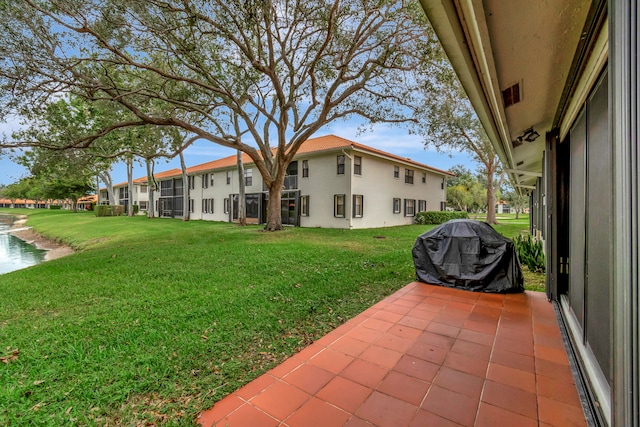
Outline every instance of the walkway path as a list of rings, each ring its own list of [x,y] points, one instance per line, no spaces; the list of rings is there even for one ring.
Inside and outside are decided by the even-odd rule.
[[[290,427],[339,426],[359,427],[450,426],[586,426],[552,304],[547,301],[544,293],[529,292],[509,295],[480,294],[428,285],[414,282],[367,310],[252,382],[221,400],[211,409],[202,413],[198,421],[202,426],[251,427],[286,426]]]

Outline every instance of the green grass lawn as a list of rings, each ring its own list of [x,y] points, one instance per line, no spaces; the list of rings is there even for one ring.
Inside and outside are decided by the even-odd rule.
[[[28,224],[42,235],[70,244],[81,252],[0,277],[0,383],[0,425],[140,425],[149,424],[192,425],[197,413],[391,293],[415,279],[411,251],[415,238],[431,226],[411,226],[366,230],[340,230],[289,228],[279,233],[262,233],[259,226],[240,227],[225,223],[120,217],[98,218],[89,213],[8,210],[29,214]],[[527,229],[527,222],[505,219],[495,228],[509,236]]]

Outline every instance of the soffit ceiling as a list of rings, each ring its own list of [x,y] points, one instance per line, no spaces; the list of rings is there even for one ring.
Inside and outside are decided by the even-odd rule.
[[[580,0],[531,1],[527,2],[496,0],[422,0],[423,6],[470,98],[514,183],[526,189],[533,185],[542,170],[542,154],[545,144],[545,133],[551,129],[556,112],[590,6],[590,1]],[[520,102],[504,108],[501,91],[516,83],[520,85]],[[518,136],[531,126],[541,136],[533,142],[516,143]]]

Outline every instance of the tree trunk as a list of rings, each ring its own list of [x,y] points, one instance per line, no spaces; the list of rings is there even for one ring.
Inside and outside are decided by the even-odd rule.
[[[281,195],[285,177],[283,173],[279,173],[276,178],[276,179],[269,188],[269,198],[267,210],[267,218],[264,230],[267,231],[277,231],[283,229],[281,215]]]
[[[490,224],[496,224],[495,203],[495,191],[493,183],[494,179],[494,168],[487,168],[487,184],[486,188],[487,192],[487,211],[486,222]]]
[[[155,180],[153,174],[153,160],[149,159],[146,159],[147,180],[148,188],[148,201],[147,218],[154,218],[155,206],[154,194],[156,185]]]
[[[244,168],[242,160],[242,152],[239,150],[237,150],[237,167],[239,178],[239,186],[238,209],[238,223],[241,227],[246,225],[246,198],[245,189],[244,172]]]
[[[105,185],[107,190],[107,204],[115,205],[117,204],[115,199],[112,180],[111,176],[109,171],[99,172],[100,179],[101,178]]]
[[[182,150],[179,154],[180,161],[182,173],[183,187],[183,221],[190,221],[190,213],[189,209],[190,201],[190,187],[188,182],[188,178]]]
[[[128,195],[127,216],[132,218],[134,213],[133,202],[133,165],[132,160],[130,157],[127,161],[127,176],[128,182],[127,189]]]

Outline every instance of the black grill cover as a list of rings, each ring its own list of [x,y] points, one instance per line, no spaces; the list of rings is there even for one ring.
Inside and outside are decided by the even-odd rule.
[[[412,251],[417,279],[427,283],[479,292],[505,293],[524,292],[523,276],[513,242],[499,234],[487,223],[470,220],[451,220],[425,233],[418,237]]]

